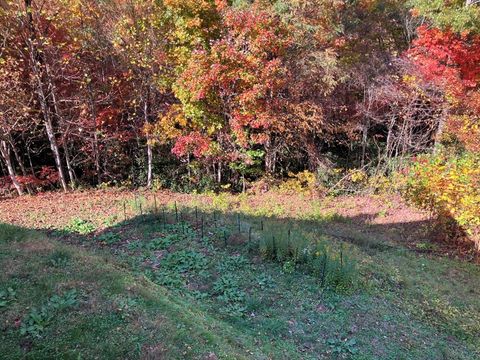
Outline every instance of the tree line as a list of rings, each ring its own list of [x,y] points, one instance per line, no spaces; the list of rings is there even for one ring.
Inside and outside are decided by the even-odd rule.
[[[205,189],[230,184],[237,190],[266,175],[280,176],[305,170],[322,171],[334,167],[363,169],[370,174],[395,172],[404,159],[446,147],[455,152],[479,153],[480,75],[480,7],[473,1],[411,0],[254,0],[0,0],[0,118],[1,188],[13,188],[19,195],[41,188],[71,188],[108,183],[151,187],[157,184],[182,189]]]

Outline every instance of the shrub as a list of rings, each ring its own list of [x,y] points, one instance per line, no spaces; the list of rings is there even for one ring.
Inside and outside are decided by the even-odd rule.
[[[298,174],[290,173],[288,174],[289,178],[280,184],[278,188],[281,193],[291,194],[306,193],[313,193],[316,189],[317,182],[316,175],[309,171],[305,170],[305,171],[297,173]]]
[[[418,157],[409,170],[406,193],[406,197],[416,205],[435,214],[440,222],[452,237],[465,234],[476,243],[476,249],[480,251],[480,154],[467,153],[457,156],[450,156],[443,153],[435,155]]]

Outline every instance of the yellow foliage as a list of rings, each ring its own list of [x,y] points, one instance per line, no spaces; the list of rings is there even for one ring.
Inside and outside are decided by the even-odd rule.
[[[279,185],[279,191],[286,193],[298,193],[313,192],[316,187],[316,183],[317,183],[315,174],[307,170],[295,174],[290,172],[288,175],[290,178],[286,180]]]
[[[480,233],[480,154],[471,153],[458,157],[448,157],[442,154],[429,157],[423,157],[417,160],[410,170],[406,194],[409,199],[417,205],[436,214],[440,220],[451,223],[453,221],[468,235],[478,242]]]

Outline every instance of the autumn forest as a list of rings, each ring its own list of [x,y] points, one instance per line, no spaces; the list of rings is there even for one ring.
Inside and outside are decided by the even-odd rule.
[[[475,360],[480,356],[480,0],[0,0],[0,281],[0,359],[238,359]]]

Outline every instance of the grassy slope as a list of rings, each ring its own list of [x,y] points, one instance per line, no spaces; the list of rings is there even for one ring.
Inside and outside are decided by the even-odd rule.
[[[7,359],[23,358],[26,352],[29,359],[62,358],[93,358],[97,356],[104,359],[135,358],[141,356],[155,358],[186,358],[207,357],[211,351],[221,357],[236,358],[247,358],[246,348],[254,350],[253,341],[225,323],[216,320],[193,305],[177,297],[173,297],[164,289],[142,277],[135,276],[108,255],[92,253],[81,248],[62,244],[39,233],[22,229],[8,225],[0,224],[0,267],[5,270],[0,274],[1,288],[13,287],[16,291],[16,299],[0,315],[2,330],[0,337],[0,354]],[[39,338],[20,336],[17,322],[33,307],[40,307],[51,296],[73,288],[79,292],[79,304],[71,309],[58,313]],[[62,269],[48,265],[47,257],[57,251],[66,252],[71,255],[70,263]],[[125,299],[135,299],[128,309],[118,310]]]
[[[131,250],[127,245],[135,240],[142,244],[166,235],[161,223],[139,217],[105,231],[118,237],[117,243],[107,246],[91,236],[77,237],[73,243],[70,237],[47,237],[41,234],[5,225],[0,226],[0,266],[8,270],[0,276],[0,289],[10,286],[17,288],[16,300],[0,313],[3,329],[0,345],[0,354],[7,354],[8,358],[21,358],[25,352],[29,358],[42,358],[54,354],[59,358],[90,358],[95,354],[105,358],[253,358],[298,359],[321,358],[387,359],[474,359],[479,357],[480,307],[480,271],[475,265],[414,252],[359,233],[347,234],[353,244],[349,249],[351,257],[357,258],[362,286],[348,295],[319,290],[318,280],[299,272],[288,274],[282,271],[281,265],[262,261],[250,254],[242,243],[225,247],[217,243],[209,244],[186,236],[168,250],[169,254],[189,249],[206,256],[208,262],[205,274],[182,273],[180,283],[156,284],[143,276],[143,260],[153,255],[153,251]],[[60,294],[71,288],[78,289],[79,305],[56,315],[40,338],[20,336],[15,323],[26,315],[31,307],[43,304],[54,294]],[[225,304],[217,300],[212,285],[219,276],[218,265],[223,264],[222,271],[239,277],[238,288],[246,294],[244,316],[225,316]],[[267,235],[285,233],[288,227],[314,242],[319,236],[334,246],[339,240],[321,234],[335,224],[293,220],[288,223],[265,219]],[[56,268],[48,264],[49,256],[59,251],[70,253],[71,259],[68,265]],[[239,268],[225,266],[226,260],[240,255],[247,261]],[[243,221],[258,227],[260,218],[250,218]]]

